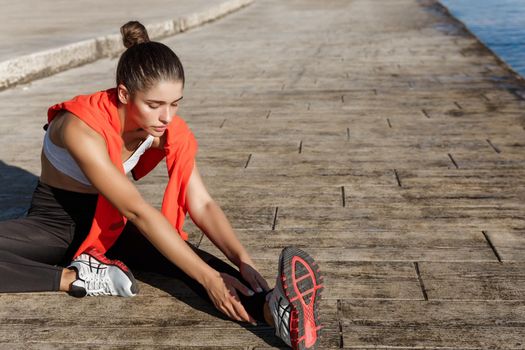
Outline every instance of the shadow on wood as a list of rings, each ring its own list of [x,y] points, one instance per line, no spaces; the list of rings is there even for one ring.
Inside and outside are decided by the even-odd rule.
[[[18,167],[9,165],[0,160],[0,220],[5,220],[23,216],[28,208],[30,203],[33,191],[38,181],[38,177],[27,171]]]

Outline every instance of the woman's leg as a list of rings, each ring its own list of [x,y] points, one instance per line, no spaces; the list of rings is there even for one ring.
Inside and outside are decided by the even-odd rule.
[[[64,290],[64,281],[66,286],[74,279],[74,271],[68,270],[60,266],[68,263],[75,248],[75,241],[81,241],[85,235],[86,227],[92,218],[89,207],[96,203],[96,197],[90,197],[83,194],[54,189],[39,182],[33,194],[31,205],[27,217],[4,221],[0,221],[0,292],[31,292]],[[77,219],[85,216],[85,220]]]
[[[60,263],[68,246],[48,238],[49,234],[44,231],[42,225],[30,218],[22,218],[0,222],[0,282],[0,292],[26,292],[59,291],[63,267],[53,266]]]
[[[106,254],[111,259],[116,259],[121,260],[133,270],[139,270],[151,272],[155,272],[182,280],[186,285],[202,298],[212,303],[206,291],[202,285],[190,277],[163,256],[140,232],[134,225],[128,222],[123,232],[115,244]],[[240,301],[251,316],[258,321],[262,322],[266,322],[264,311],[266,291],[252,296],[246,296],[241,293],[238,293]],[[249,284],[243,279],[238,270],[220,259],[190,244],[188,245],[206,262],[217,271],[226,273],[236,278],[249,287]]]
[[[275,334],[282,339],[285,343],[294,348],[314,348],[319,341],[320,324],[319,319],[319,303],[322,287],[322,278],[317,264],[310,255],[303,251],[294,247],[286,247],[281,253],[279,260],[279,272],[276,287],[269,293],[259,293],[249,298],[239,293],[240,300],[248,313],[257,321],[264,322],[275,328]],[[160,254],[132,224],[128,223],[115,245],[107,253],[108,257],[122,260],[131,267],[135,269],[156,272],[181,279],[202,298],[211,302],[205,289],[198,283],[184,273]],[[237,270],[214,256],[195,247],[190,244],[197,254],[218,271],[228,273],[248,285],[242,278]]]

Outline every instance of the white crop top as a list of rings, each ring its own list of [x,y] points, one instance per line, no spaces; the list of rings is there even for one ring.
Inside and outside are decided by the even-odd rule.
[[[50,163],[58,170],[68,176],[88,186],[92,185],[86,177],[76,162],[66,149],[55,145],[51,140],[49,136],[49,132],[46,132],[43,144],[43,151]],[[144,140],[130,157],[130,158],[123,162],[123,166],[126,174],[130,172],[135,167],[138,162],[140,157],[146,150],[150,148],[154,140],[154,136],[148,134],[148,137]]]

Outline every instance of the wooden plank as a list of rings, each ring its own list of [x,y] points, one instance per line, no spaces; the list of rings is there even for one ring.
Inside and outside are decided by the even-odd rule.
[[[344,343],[346,348],[382,346],[399,347],[480,348],[507,349],[518,349],[523,347],[523,336],[525,328],[525,301],[414,301],[342,300],[340,313],[343,321]]]
[[[23,341],[29,343],[58,343],[72,345],[78,344],[82,345],[91,344],[108,347],[117,346],[125,347],[146,346],[152,347],[159,346],[168,346],[176,343],[180,348],[201,346],[206,347],[229,348],[234,340],[239,346],[236,348],[244,348],[252,344],[264,345],[269,343],[277,346],[282,344],[281,340],[275,337],[272,330],[268,327],[250,332],[241,332],[235,328],[231,329],[213,326],[206,324],[175,327],[165,326],[150,326],[144,327],[115,325],[95,326],[86,324],[82,325],[70,325],[32,328],[29,333],[27,327],[14,325],[0,326],[0,337],[7,342],[18,342]],[[85,332],[87,327],[90,332]],[[96,320],[90,320],[95,324]]]
[[[525,263],[511,262],[500,263],[498,262],[478,262],[474,263],[468,262],[455,263],[435,262],[421,262],[419,265],[421,276],[429,299],[476,300],[525,300]]]
[[[340,168],[323,169],[318,172],[308,171],[308,169],[298,169],[295,172],[290,169],[255,169],[251,168],[241,169],[229,169],[221,168],[217,169],[205,168],[201,170],[205,183],[212,185],[221,183],[225,186],[230,186],[234,183],[239,183],[239,185],[254,186],[261,184],[275,183],[285,185],[294,185],[307,187],[316,185],[333,186],[340,186],[344,184],[352,184],[364,186],[370,184],[380,186],[386,191],[388,191],[388,186],[393,186],[391,169],[382,169],[377,171],[356,169],[342,167]],[[314,175],[316,180],[312,182]]]
[[[211,306],[205,305],[197,299],[188,299],[183,302],[173,297],[163,297],[139,296],[132,298],[105,297],[78,299],[69,297],[62,293],[50,293],[44,294],[27,293],[23,294],[0,295],[1,312],[0,337],[3,343],[44,343],[73,344],[103,346],[151,346],[176,344],[181,347],[187,346],[220,347],[231,347],[232,340],[236,339],[234,349],[257,345],[271,344],[282,347],[282,342],[273,335],[273,329],[267,326],[255,326],[241,324],[217,317],[218,312]],[[335,327],[336,302],[327,300],[323,304],[323,319],[329,329]],[[101,314],[112,316],[101,318]],[[195,308],[205,311],[196,312]]]
[[[73,345],[75,349],[84,350],[98,350],[107,349],[110,347],[115,350],[126,350],[131,348],[139,350],[147,350],[152,348],[152,345],[145,345],[133,344],[132,346],[128,345],[121,345],[93,343],[88,342],[80,344],[81,343],[67,342],[61,343],[50,341],[51,342],[41,343],[37,342],[33,343],[21,342],[12,342],[0,343],[0,350],[15,350],[19,349],[30,350],[64,350],[71,349]],[[240,347],[228,345],[224,347],[216,346],[202,346],[198,345],[194,346],[187,345],[183,346],[164,345],[154,344],[155,349],[168,350],[183,350],[187,349],[212,350],[224,350],[228,349],[237,350],[250,350],[252,347]]]
[[[487,235],[494,245],[501,258],[504,262],[509,261],[525,261],[525,256],[523,253],[525,250],[525,231],[523,225],[519,225],[516,227],[509,226],[507,230],[500,227],[496,227],[487,231]]]
[[[413,262],[359,261],[320,261],[319,265],[324,279],[325,288],[323,292],[323,299],[395,299],[422,300],[423,298],[414,267]],[[267,280],[272,288],[277,274],[277,260],[267,259],[255,259],[255,263],[261,273]]]
[[[423,300],[423,295],[417,277],[413,262],[363,261],[324,261],[319,261],[324,281],[325,289],[323,293],[323,299],[343,299],[358,298]],[[140,296],[163,296],[172,295],[182,299],[196,297],[192,291],[181,282],[172,278],[154,274],[134,272],[140,282]],[[266,254],[264,259],[254,258],[255,266],[269,284],[270,288],[274,288],[278,269],[278,255]],[[215,255],[236,268],[218,249],[211,247],[201,247],[206,251]],[[305,249],[312,254],[316,252],[311,249]]]
[[[254,184],[233,184],[217,183],[207,181],[209,185],[207,187],[208,191],[219,204],[226,207],[231,205],[249,207],[301,206],[305,203],[312,203],[313,205],[334,206],[332,207],[342,206],[342,201],[341,190],[339,186],[311,186],[306,187],[300,186],[286,185],[280,186],[274,183],[272,186]],[[152,202],[157,205],[161,205],[162,193],[157,193],[159,186],[158,184],[145,184],[140,186],[141,193],[146,193],[153,198]]]
[[[412,232],[408,230],[403,231],[391,229],[373,229],[362,227],[355,227],[351,230],[330,230],[325,228],[317,230],[311,228],[278,230],[274,231],[261,229],[253,230],[237,231],[239,237],[252,256],[258,259],[269,259],[275,262],[283,247],[293,245],[306,250],[315,258],[321,261],[432,261],[497,261],[482,233],[464,230],[458,235],[458,226],[450,225],[448,231],[438,224],[437,226],[425,232],[420,229]],[[208,239],[204,238],[199,248],[215,253],[219,253]]]
[[[292,208],[284,207],[279,210],[276,226],[277,229],[306,228],[316,231],[325,229],[346,231],[358,228],[394,228],[402,226],[408,231],[418,230],[418,227],[433,227],[439,232],[439,227],[448,227],[453,223],[457,225],[471,225],[475,227],[479,227],[479,231],[483,230],[487,225],[496,224],[504,225],[511,224],[522,224],[524,220],[520,215],[521,210],[517,207],[510,207],[499,210],[495,208],[460,207],[455,209],[447,207],[424,207],[400,205],[386,203],[381,207],[368,207],[366,203],[351,203],[345,208],[330,208],[318,207]],[[238,228],[248,228],[244,226]]]

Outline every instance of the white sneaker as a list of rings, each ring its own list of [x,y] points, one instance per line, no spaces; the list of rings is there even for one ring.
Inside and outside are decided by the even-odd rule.
[[[129,297],[134,296],[138,293],[138,285],[134,277],[125,264],[118,260],[111,260],[106,257],[95,248],[90,248],[76,258],[72,262],[68,267],[76,269],[77,273],[77,279],[73,282],[69,294],[76,297],[104,295],[109,295]]]
[[[319,304],[323,287],[321,274],[317,265],[313,258],[305,252],[295,247],[285,247],[281,253],[279,260],[279,269],[275,289],[267,295],[270,310],[274,319],[276,335],[282,339],[286,344],[294,349],[316,349],[320,341]]]

